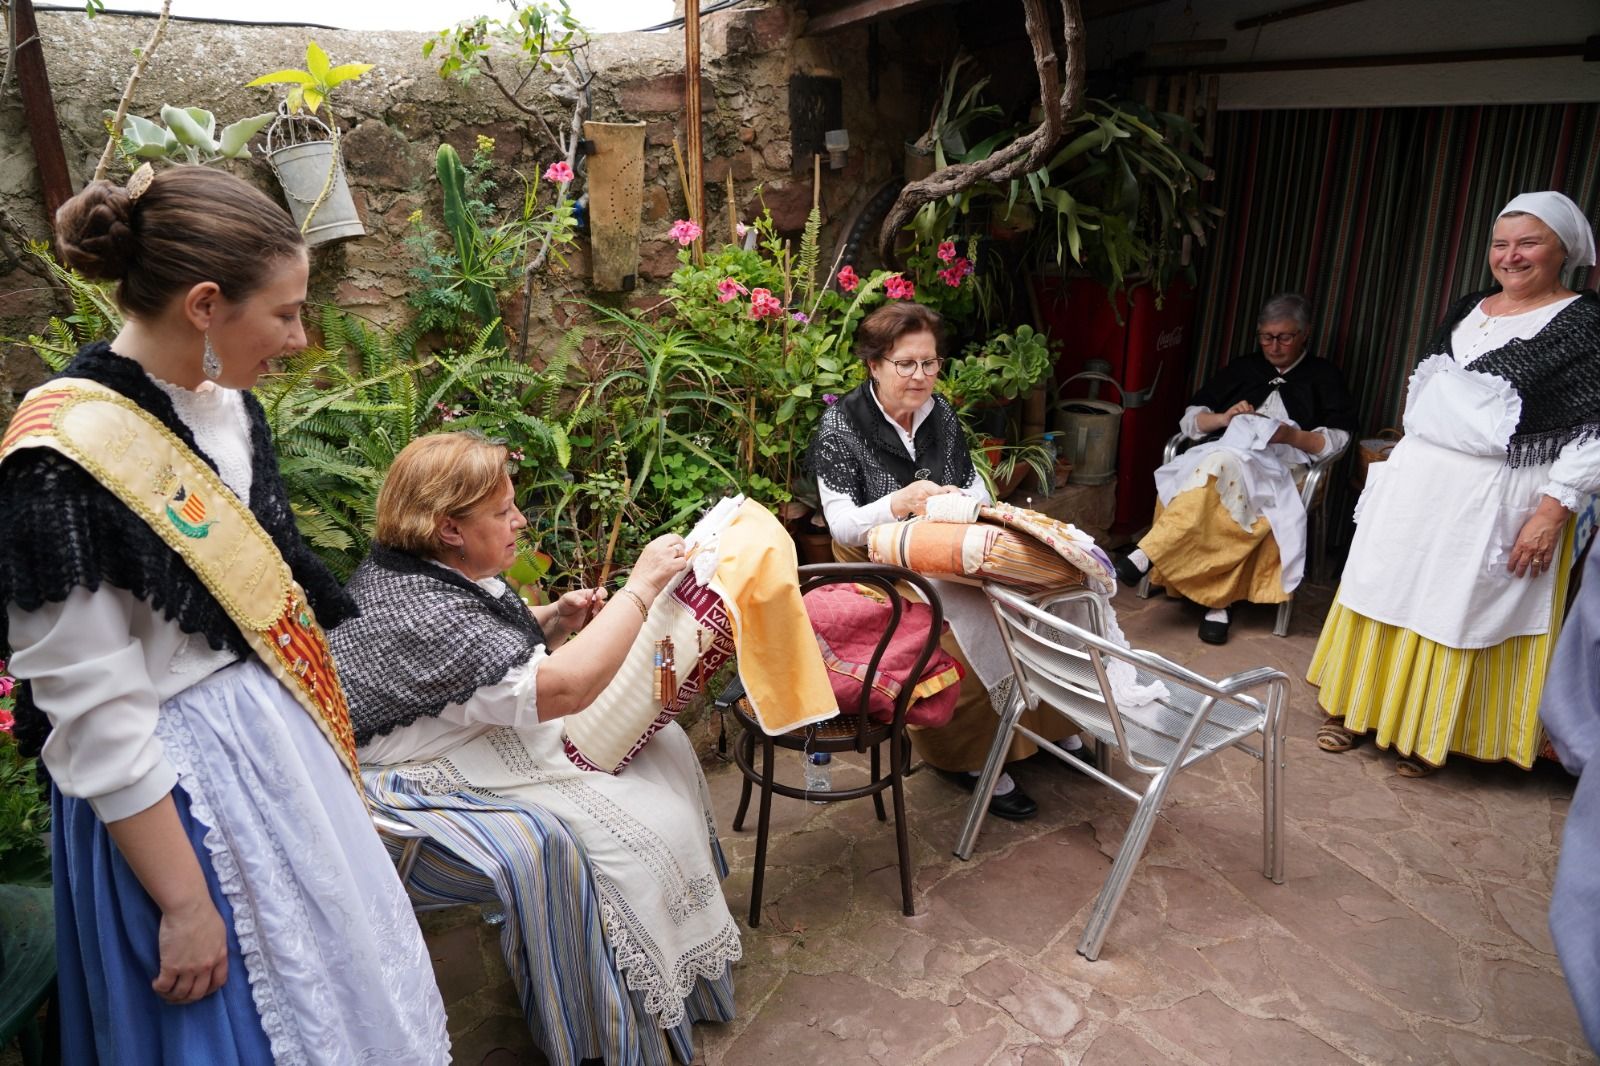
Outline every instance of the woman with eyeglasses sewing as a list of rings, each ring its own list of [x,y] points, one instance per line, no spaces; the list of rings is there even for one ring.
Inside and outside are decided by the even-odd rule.
[[[1384,463],[1372,465],[1357,511],[1357,526],[1337,598],[1327,618],[1308,674],[1329,717],[1316,737],[1323,751],[1344,753],[1372,734],[1378,746],[1397,751],[1396,773],[1415,778],[1435,771],[1451,753],[1530,768],[1542,745],[1538,708],[1555,639],[1564,617],[1575,530],[1574,516],[1600,487],[1600,298],[1569,286],[1571,270],[1597,262],[1593,228],[1583,210],[1559,192],[1534,192],[1512,198],[1495,220],[1486,259],[1497,288],[1464,296],[1451,306],[1411,376],[1405,404],[1405,436]]]
[[[1115,559],[1120,581],[1136,586],[1148,572],[1154,583],[1209,609],[1198,627],[1200,640],[1221,645],[1228,638],[1231,605],[1237,602],[1281,603],[1294,593],[1304,573],[1306,516],[1295,477],[1312,460],[1342,451],[1357,423],[1352,401],[1339,369],[1308,352],[1311,328],[1309,302],[1301,295],[1286,292],[1266,300],[1256,321],[1259,351],[1230,361],[1196,395],[1179,424],[1184,437],[1199,443],[1156,471],[1158,502],[1152,528],[1133,551]]]
[[[928,307],[908,302],[892,302],[866,316],[856,331],[854,345],[870,377],[826,411],[809,448],[808,465],[817,478],[822,507],[839,561],[865,561],[868,533],[873,527],[924,514],[929,497],[960,492],[988,504],[990,496],[971,459],[964,433],[952,406],[935,392],[941,359],[942,319]],[[960,662],[965,680],[950,724],[934,729],[913,729],[911,735],[916,754],[962,788],[972,789],[989,753],[999,718],[952,631],[944,636],[943,647]],[[1038,805],[1003,773],[988,808],[991,815],[1017,821],[1033,818]],[[1015,740],[1008,761],[1025,758],[1037,750],[1029,740]],[[1039,731],[1051,727],[1028,713],[1023,723]]]

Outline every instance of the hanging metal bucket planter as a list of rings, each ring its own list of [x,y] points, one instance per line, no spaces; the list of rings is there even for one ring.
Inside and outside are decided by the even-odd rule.
[[[281,109],[279,115],[268,130],[266,137],[267,158],[282,187],[293,219],[302,232],[308,245],[364,235],[346,179],[343,162],[328,126],[312,115],[291,115]]]

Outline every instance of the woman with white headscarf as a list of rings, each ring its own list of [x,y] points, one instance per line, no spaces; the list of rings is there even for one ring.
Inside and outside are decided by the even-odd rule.
[[[1487,261],[1498,288],[1464,297],[1452,306],[1410,379],[1404,414],[1405,436],[1385,463],[1372,465],[1356,511],[1357,529],[1338,595],[1324,626],[1308,675],[1330,717],[1317,735],[1320,748],[1346,752],[1373,732],[1378,746],[1396,749],[1402,776],[1425,776],[1454,754],[1530,767],[1541,746],[1538,705],[1566,598],[1574,514],[1600,485],[1600,297],[1566,287],[1571,269],[1596,263],[1592,226],[1577,205],[1558,192],[1517,195],[1497,216]]]

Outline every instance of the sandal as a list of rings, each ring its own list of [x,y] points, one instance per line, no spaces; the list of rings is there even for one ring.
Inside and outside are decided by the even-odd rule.
[[[1437,772],[1440,768],[1411,757],[1401,757],[1396,764],[1396,774],[1401,777],[1415,779],[1427,777]]]
[[[1329,716],[1318,730],[1316,736],[1316,743],[1323,751],[1334,753],[1344,753],[1359,745],[1365,738],[1360,734],[1355,733],[1343,726],[1341,719]]]

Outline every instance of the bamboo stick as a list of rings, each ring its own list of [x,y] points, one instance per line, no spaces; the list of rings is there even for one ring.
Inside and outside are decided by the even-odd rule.
[[[685,7],[685,58],[688,170],[690,193],[689,209],[695,222],[703,227],[706,223],[703,180],[704,148],[701,123],[701,65],[699,0],[687,0]],[[697,266],[703,262],[703,238],[694,241],[693,258]]]
[[[728,219],[730,228],[730,242],[738,246],[738,212],[736,202],[736,190],[731,165],[726,182],[726,195]]]

